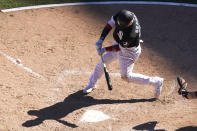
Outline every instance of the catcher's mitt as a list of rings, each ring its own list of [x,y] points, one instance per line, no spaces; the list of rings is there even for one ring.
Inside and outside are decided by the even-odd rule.
[[[186,87],[187,89],[187,82],[181,77],[177,77],[177,79],[179,86],[178,94],[183,96],[183,97],[187,98],[188,93]]]

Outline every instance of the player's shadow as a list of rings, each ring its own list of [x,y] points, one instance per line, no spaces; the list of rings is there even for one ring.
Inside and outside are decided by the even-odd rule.
[[[158,122],[156,121],[153,121],[145,123],[135,126],[134,128],[133,126],[133,129],[143,131],[143,130],[152,131],[166,131],[163,129],[158,129],[156,130],[154,129]]]
[[[55,120],[58,122],[70,127],[75,128],[78,126],[76,125],[60,119],[66,116],[70,113],[81,108],[90,106],[98,104],[107,104],[124,103],[128,103],[147,102],[152,102],[156,100],[154,98],[150,99],[139,99],[123,100],[119,100],[101,99],[94,99],[93,97],[89,96],[83,94],[82,90],[81,90],[72,94],[65,98],[66,99],[62,102],[60,102],[48,107],[40,109],[41,110],[29,110],[28,113],[30,115],[37,116],[37,118],[33,120],[29,120],[23,123],[22,126],[27,127],[37,126],[38,125],[42,123],[43,121],[48,120]]]

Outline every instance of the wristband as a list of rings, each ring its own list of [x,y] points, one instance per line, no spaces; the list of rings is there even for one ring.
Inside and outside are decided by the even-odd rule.
[[[112,46],[106,47],[106,51],[111,52],[115,52],[120,51],[119,45],[114,45]]]

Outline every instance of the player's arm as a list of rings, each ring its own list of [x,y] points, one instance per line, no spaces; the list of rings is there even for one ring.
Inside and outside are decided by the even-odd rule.
[[[111,18],[105,26],[101,34],[100,39],[104,41],[105,38],[109,33],[115,24],[115,22],[113,16]]]
[[[111,18],[106,25],[103,30],[99,39],[96,43],[96,48],[99,55],[101,55],[105,52],[105,48],[102,48],[102,44],[105,38],[109,33],[115,24],[115,22],[113,16]]]

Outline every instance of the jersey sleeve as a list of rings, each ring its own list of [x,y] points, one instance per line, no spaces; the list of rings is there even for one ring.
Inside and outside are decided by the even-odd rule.
[[[107,24],[108,24],[113,28],[115,24],[114,16],[112,16],[110,20],[109,20]]]

